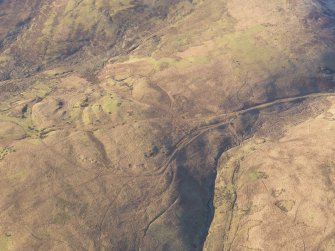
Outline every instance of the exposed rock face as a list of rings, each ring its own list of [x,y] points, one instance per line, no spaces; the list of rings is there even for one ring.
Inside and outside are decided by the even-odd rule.
[[[193,250],[334,250],[334,146],[334,93],[335,89],[334,6],[332,1],[256,0],[132,0],[11,1],[1,0],[0,8],[0,250]]]

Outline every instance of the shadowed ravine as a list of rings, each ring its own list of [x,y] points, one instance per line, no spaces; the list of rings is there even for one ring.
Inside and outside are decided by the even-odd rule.
[[[164,173],[174,159],[177,159],[176,164],[178,168],[185,166],[189,169],[188,163],[188,158],[185,152],[185,148],[196,148],[196,145],[204,139],[211,138],[208,134],[220,132],[221,139],[216,139],[217,142],[208,140],[204,140],[208,145],[215,146],[216,151],[202,157],[205,159],[212,159],[211,163],[204,160],[204,164],[211,170],[208,177],[195,177],[201,180],[198,184],[199,188],[192,189],[204,189],[203,196],[207,202],[202,205],[197,205],[197,202],[192,202],[195,204],[190,206],[191,208],[196,207],[203,208],[204,213],[207,217],[201,216],[196,212],[193,219],[200,217],[207,218],[207,223],[199,224],[200,229],[198,230],[200,238],[198,245],[192,246],[197,250],[202,250],[207,234],[207,230],[202,226],[210,224],[215,210],[213,206],[214,192],[216,172],[218,161],[226,152],[240,145],[243,141],[247,140],[257,134],[260,126],[266,122],[259,118],[263,112],[272,107],[279,106],[286,104],[288,108],[294,111],[294,107],[301,105],[301,102],[305,102],[309,99],[320,98],[330,96],[334,96],[335,94],[331,92],[327,93],[313,93],[296,97],[279,99],[251,107],[235,112],[223,115],[219,115],[217,119],[213,118],[216,122],[207,126],[202,126],[192,131],[191,135],[185,136],[180,142],[159,171],[158,176]],[[228,214],[234,210],[234,201],[237,200],[232,198],[231,207],[226,209]],[[186,181],[193,176],[188,173],[189,178],[183,177],[186,187],[191,186]],[[234,176],[238,169],[232,171],[231,178],[233,183],[236,178]],[[229,222],[228,227],[225,234],[229,234]],[[201,151],[207,147],[202,144]],[[238,128],[233,125],[242,123]],[[230,250],[230,247],[224,247],[224,250]],[[170,210],[174,203],[165,210]],[[281,107],[276,112],[280,114]],[[191,149],[189,155],[194,155]],[[154,220],[155,220],[163,214],[159,214]],[[193,168],[202,168],[199,165]],[[182,162],[177,160],[182,157]],[[274,115],[268,117],[271,120]],[[234,190],[234,197],[237,196]],[[201,154],[199,151],[195,154]],[[149,175],[158,175],[156,173]],[[218,119],[224,120],[219,122]],[[205,195],[207,190],[208,195]],[[189,215],[192,219],[191,213]]]

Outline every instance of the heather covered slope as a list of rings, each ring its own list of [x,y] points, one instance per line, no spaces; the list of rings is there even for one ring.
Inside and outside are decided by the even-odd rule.
[[[3,55],[2,60],[6,70],[1,75],[2,79],[26,76],[51,66],[59,64],[71,69],[75,67],[80,72],[95,70],[106,60],[112,56],[127,54],[139,45],[142,39],[175,19],[181,18],[191,10],[194,4],[184,0],[158,1],[125,1],[115,0],[111,1],[101,0],[80,1],[76,0],[66,1],[10,1],[4,0],[1,4],[3,9],[2,22],[4,29],[1,33]]]
[[[334,11],[330,1],[285,1],[237,0],[106,1],[102,0],[62,1],[4,1],[0,2],[0,210],[0,250],[244,250],[317,249],[332,250],[334,246],[333,209],[333,149],[331,143],[334,136],[333,115],[335,80]],[[308,193],[307,187],[316,187]]]

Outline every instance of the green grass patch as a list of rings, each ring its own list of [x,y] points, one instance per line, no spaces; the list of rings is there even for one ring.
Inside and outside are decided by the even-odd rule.
[[[279,51],[266,40],[264,38],[265,27],[262,25],[258,25],[242,31],[233,32],[226,34],[214,40],[218,48],[224,48],[235,57],[235,59],[241,66],[246,65],[248,69],[252,69],[256,70],[260,68],[269,68],[269,66],[274,66],[275,63],[279,68],[283,63],[280,50]],[[218,49],[216,53],[222,53]]]
[[[239,177],[238,183],[238,187],[240,188],[249,183],[255,182],[262,179],[267,179],[268,177],[268,175],[264,172],[261,171],[256,168],[258,167],[253,167],[249,169]]]
[[[27,142],[28,144],[35,145],[40,145],[42,143],[40,138],[32,138],[24,142]]]
[[[53,90],[53,83],[47,83],[37,82],[31,89],[23,93],[22,94],[25,99],[33,98],[37,97],[44,98],[50,94]]]
[[[117,111],[119,106],[121,105],[121,103],[116,96],[105,96],[98,102],[100,103],[102,108],[105,113],[113,113]]]
[[[266,179],[268,176],[263,172],[256,169],[253,169],[249,171],[247,175],[248,175],[248,179],[251,181],[256,181],[260,179]]]
[[[54,68],[43,72],[43,74],[45,74],[47,76],[56,76],[64,74],[68,72],[68,70],[66,70],[66,69],[62,67],[57,67],[59,68]]]
[[[92,117],[93,119],[92,114],[91,107],[87,107],[86,109],[85,107],[82,113],[82,122],[85,124],[83,125],[87,125],[91,123],[92,121]]]
[[[22,171],[19,171],[12,175],[11,178],[13,179],[22,181],[25,180],[25,179],[27,176],[28,175],[27,172],[23,171],[25,170],[20,170]]]
[[[0,161],[5,159],[5,157],[11,153],[15,152],[16,151],[14,147],[12,146],[6,146],[8,147],[0,148]]]
[[[0,66],[3,65],[4,65],[8,62],[11,61],[12,58],[8,55],[0,55]]]
[[[48,17],[44,24],[42,32],[45,35],[50,35],[52,32],[54,25],[56,21],[57,12],[53,12],[48,14]]]
[[[12,246],[12,238],[9,236],[3,236],[5,237],[0,236],[0,251],[7,251],[11,250]]]
[[[185,36],[180,36],[176,38],[174,42],[174,45],[177,47],[185,46],[189,44],[189,38]]]
[[[70,216],[67,213],[63,212],[56,214],[53,219],[52,223],[58,225],[63,225],[68,224],[66,223],[70,220]]]
[[[157,59],[153,57],[143,57],[145,58],[130,57],[129,61],[126,62],[130,63],[134,63],[139,61],[143,61],[143,60],[151,64],[156,71],[158,71],[166,67],[161,67],[164,66],[169,66],[174,67],[178,69],[186,69],[194,65],[199,65],[207,63],[210,61],[210,58],[206,56],[191,56],[189,57],[181,58],[165,57]]]
[[[30,117],[30,116],[26,118],[19,118],[0,113],[0,120],[12,122],[16,123],[26,130],[27,132],[27,134],[32,135],[36,133],[35,128]]]
[[[87,104],[87,107],[81,108],[77,107],[72,111],[71,116],[72,120],[76,118],[78,118],[78,114],[81,114],[81,120],[84,125],[87,125],[91,123],[95,120],[98,120],[104,117],[118,112],[119,108],[120,107],[122,103],[120,99],[115,95],[106,94],[106,95],[102,97],[95,102],[91,104]]]
[[[40,138],[44,138],[45,137],[50,133],[56,131],[56,129],[52,127],[48,128],[46,128],[42,129],[39,133]]]
[[[11,108],[11,104],[18,101],[22,100],[26,100],[33,99],[37,97],[42,98],[42,99],[49,95],[53,90],[53,83],[51,82],[47,84],[39,82],[37,82],[33,87],[26,91],[20,94],[22,96],[16,96],[12,98],[6,102],[2,102],[0,105],[0,120],[4,121],[13,122],[17,124],[23,128],[27,133],[27,134],[32,136],[35,135],[35,137],[38,133],[31,117],[31,108],[29,105],[22,116],[17,115],[13,115],[9,112]]]

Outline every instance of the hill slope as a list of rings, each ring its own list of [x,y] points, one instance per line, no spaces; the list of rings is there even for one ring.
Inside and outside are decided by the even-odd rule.
[[[109,1],[101,0],[41,1],[35,0],[17,1],[1,0],[0,5],[0,217],[0,250],[238,250],[319,249],[330,250],[334,248],[334,200],[333,114],[335,81],[334,8],[330,1],[293,1],[229,0]]]

